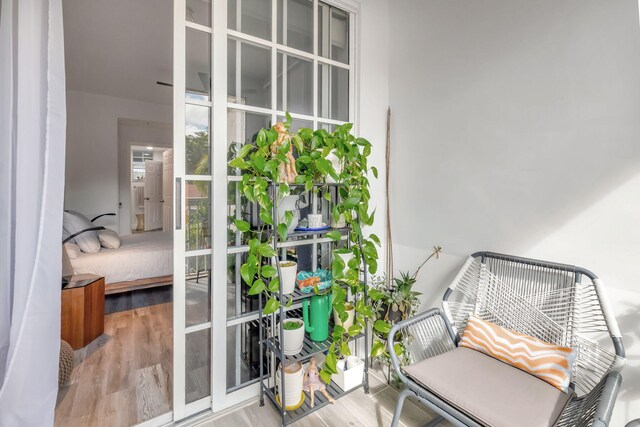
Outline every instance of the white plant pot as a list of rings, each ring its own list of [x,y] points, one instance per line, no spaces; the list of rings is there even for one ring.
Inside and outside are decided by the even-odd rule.
[[[343,270],[343,275],[349,269],[348,265],[349,261],[353,259],[355,255],[351,252],[345,253],[334,252],[334,255],[340,257],[344,263],[345,264],[345,268]]]
[[[295,318],[285,319],[285,322],[296,322],[301,326],[298,328],[293,330],[289,330],[283,329],[283,350],[285,355],[290,356],[297,355],[302,350],[304,341],[305,334],[305,330],[304,321],[301,319]],[[277,327],[279,332],[279,324]]]
[[[301,363],[296,362],[279,369],[276,374],[276,389],[282,403],[282,397],[280,392],[281,386],[281,374],[284,370],[285,386],[285,390],[284,404],[285,408],[295,407],[301,401],[303,385],[304,371]]]
[[[340,214],[338,220],[336,221],[332,216],[331,222],[331,226],[334,228],[342,228],[346,227],[346,221],[344,215],[345,214]]]
[[[281,278],[282,280],[280,284],[282,291],[284,295],[292,294],[295,290],[297,271],[297,263],[294,262],[294,265],[286,267],[281,265],[284,263],[290,263],[293,261],[280,261],[280,266]]]
[[[344,323],[341,320],[337,312],[334,307],[333,313],[334,317],[334,323],[341,326],[346,330],[347,330],[353,325],[355,316],[355,307],[347,311],[348,315],[348,317]]]

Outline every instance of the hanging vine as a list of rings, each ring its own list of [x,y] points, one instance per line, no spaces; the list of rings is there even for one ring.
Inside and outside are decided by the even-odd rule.
[[[332,262],[332,284],[330,290],[333,294],[332,305],[343,322],[348,318],[346,303],[349,288],[353,295],[362,295],[365,286],[360,279],[362,263],[366,263],[369,273],[374,274],[378,268],[378,257],[377,246],[381,244],[377,235],[363,233],[363,226],[372,226],[376,213],[370,209],[371,196],[369,174],[377,178],[378,172],[376,168],[367,164],[372,148],[368,140],[351,135],[352,123],[340,125],[331,133],[323,129],[315,130],[303,128],[294,133],[289,132],[291,118],[288,113],[286,121],[258,132],[255,142],[241,147],[235,157],[229,162],[229,166],[241,169],[243,173],[238,189],[247,200],[260,206],[259,216],[263,223],[261,227],[253,230],[250,223],[242,219],[234,220],[235,227],[246,237],[249,249],[247,258],[240,268],[241,277],[249,288],[249,295],[263,294],[266,301],[263,312],[268,315],[274,313],[284,302],[279,300],[279,281],[277,271],[270,262],[277,254],[273,247],[271,227],[275,227],[281,241],[286,240],[287,232],[293,218],[292,212],[278,214],[279,218],[273,218],[274,203],[290,194],[290,183],[303,185],[306,191],[318,192],[322,189],[326,190],[328,176],[338,183],[338,199],[330,213],[336,222],[342,216],[349,229],[349,238],[354,257],[346,266],[341,257],[334,256]],[[347,329],[335,324],[325,363],[320,373],[325,382],[330,382],[331,375],[337,372],[336,363],[338,358],[349,355],[348,340],[365,330],[366,319],[373,320],[373,306],[362,298],[358,298],[355,309],[357,314],[354,324]],[[376,320],[373,327],[380,332],[388,332],[390,328],[388,322]],[[270,182],[278,182],[277,197],[272,197],[269,193]],[[332,153],[342,166],[338,172],[327,157]],[[343,235],[335,230],[325,235],[338,242]],[[324,191],[324,198],[331,200],[329,191]]]

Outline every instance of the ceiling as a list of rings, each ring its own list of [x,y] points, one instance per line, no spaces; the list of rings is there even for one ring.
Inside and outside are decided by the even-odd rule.
[[[172,82],[172,0],[63,0],[66,74],[67,89],[125,98],[154,103],[172,104],[172,88],[165,86],[157,85],[155,81]]]

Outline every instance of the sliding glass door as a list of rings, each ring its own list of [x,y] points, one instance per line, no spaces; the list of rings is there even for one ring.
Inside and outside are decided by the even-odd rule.
[[[212,326],[213,206],[211,131],[212,115],[212,6],[210,0],[174,0],[174,9],[174,192],[174,359],[174,385],[173,389],[174,419],[178,420],[207,408],[211,407]]]
[[[231,224],[234,218],[251,216],[237,190],[239,171],[227,167],[227,161],[240,146],[252,142],[258,130],[283,119],[287,111],[293,116],[293,127],[334,129],[336,125],[355,120],[355,20],[357,9],[350,1],[288,0],[174,0],[174,319],[174,419],[179,420],[207,408],[217,411],[257,395],[258,366],[257,301],[246,293],[239,271],[247,247]],[[313,260],[309,268],[321,266],[324,242],[319,238],[308,257]],[[296,251],[292,241],[290,251]]]

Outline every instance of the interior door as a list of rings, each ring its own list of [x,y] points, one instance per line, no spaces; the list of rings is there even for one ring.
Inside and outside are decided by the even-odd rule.
[[[162,183],[163,177],[163,162],[147,160],[145,163],[145,173],[144,196],[145,231],[160,229],[162,226],[162,207],[163,187]]]
[[[212,407],[211,387],[212,383],[212,280],[212,163],[210,131],[213,111],[211,86],[212,64],[212,9],[210,0],[174,0],[173,109],[173,143],[174,283],[173,287],[174,361],[173,401],[175,422]],[[225,236],[223,224],[221,236]]]
[[[162,199],[163,221],[163,231],[168,231],[172,230],[173,224],[172,208],[173,204],[173,149],[168,149],[163,152],[162,171],[163,195]]]

